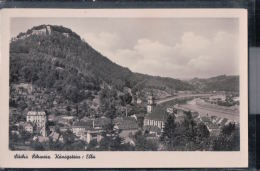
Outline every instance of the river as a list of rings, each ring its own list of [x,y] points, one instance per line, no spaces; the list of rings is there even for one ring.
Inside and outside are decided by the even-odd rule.
[[[202,100],[197,98],[190,101],[189,101],[185,104],[180,105],[180,107],[184,108],[189,110],[198,112],[200,115],[201,116],[215,116],[223,118],[228,118],[226,119],[232,120],[236,122],[239,122],[239,107],[226,107],[215,105],[210,104],[205,102]]]

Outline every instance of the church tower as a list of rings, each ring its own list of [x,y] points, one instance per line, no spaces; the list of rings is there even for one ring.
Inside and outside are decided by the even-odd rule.
[[[149,95],[148,98],[147,109],[147,113],[151,113],[155,105],[154,101],[154,97],[151,95]]]

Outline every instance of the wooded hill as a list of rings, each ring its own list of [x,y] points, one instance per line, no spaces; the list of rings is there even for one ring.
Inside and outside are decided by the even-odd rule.
[[[34,27],[25,33],[20,33],[16,38],[11,41],[10,48],[10,83],[26,82],[30,82],[46,88],[54,88],[58,91],[62,91],[66,92],[72,89],[76,89],[80,92],[87,89],[99,90],[104,83],[114,87],[119,90],[123,90],[124,87],[140,89],[147,87],[162,89],[168,89],[183,90],[192,89],[191,85],[176,79],[151,76],[132,72],[129,69],[116,64],[91,47],[88,43],[80,39],[78,35],[69,29],[61,26],[48,25],[52,32],[47,32],[47,25],[43,25]],[[43,30],[46,29],[46,32],[36,33],[33,31]]]
[[[188,82],[192,85],[198,90],[207,91],[230,91],[239,92],[239,76],[233,76],[222,75],[218,76],[205,79],[203,79],[195,78],[189,81]]]
[[[202,87],[203,90],[211,90],[215,89],[220,90],[238,90],[237,82],[238,77],[218,77],[207,80],[201,79],[195,79],[189,82],[185,82],[177,79],[153,76],[133,72],[126,68],[121,66],[111,61],[93,48],[86,42],[81,39],[79,35],[67,28],[61,26],[47,25],[40,25],[28,30],[24,33],[20,33],[16,38],[13,38],[10,44],[10,83],[29,82],[41,87],[52,88],[66,97],[76,96],[79,101],[85,98],[84,90],[89,90],[97,92],[105,85],[111,86],[121,92],[126,87],[130,88],[134,92],[145,88],[165,90],[165,91],[178,90],[195,90]]]

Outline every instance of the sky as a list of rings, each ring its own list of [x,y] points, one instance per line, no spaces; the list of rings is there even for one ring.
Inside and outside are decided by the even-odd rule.
[[[95,49],[112,61],[122,66],[127,67],[134,72],[158,76],[186,79],[195,77],[202,78],[206,78],[224,74],[229,75],[239,75],[239,56],[238,52],[239,32],[239,24],[238,19],[232,18],[138,18],[13,18],[11,21],[11,37],[17,36],[20,32],[24,32],[33,27],[39,25],[44,24],[61,25],[70,29],[75,32]]]

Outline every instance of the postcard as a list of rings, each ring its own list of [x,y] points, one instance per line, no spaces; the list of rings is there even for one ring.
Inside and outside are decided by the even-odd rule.
[[[1,147],[0,166],[16,168],[60,167],[65,168],[199,168],[248,167],[248,85],[247,10],[243,9],[2,9],[1,14],[1,48],[0,69],[1,73],[0,124]]]

